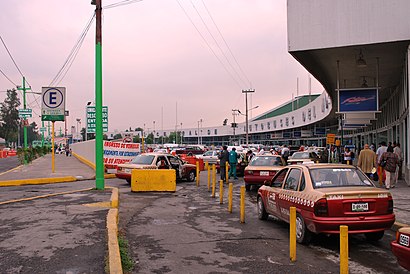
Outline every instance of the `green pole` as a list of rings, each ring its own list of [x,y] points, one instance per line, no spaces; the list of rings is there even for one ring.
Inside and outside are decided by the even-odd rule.
[[[24,158],[24,163],[26,166],[27,162],[27,159],[26,150],[28,146],[27,135],[27,126],[23,124],[24,137],[24,141],[23,148],[25,157]],[[23,92],[23,108],[26,109],[26,90],[31,90],[31,88],[26,88],[25,83],[25,78],[23,75],[23,84],[22,88],[17,88],[18,90],[22,90]]]
[[[42,119],[42,147],[44,147],[44,122]]]
[[[102,110],[102,31],[101,22],[102,4],[102,0],[95,0],[96,6],[96,69],[95,96],[96,120],[95,143],[95,153],[96,175],[96,189],[100,190],[104,190],[104,173],[103,150],[103,141]]]

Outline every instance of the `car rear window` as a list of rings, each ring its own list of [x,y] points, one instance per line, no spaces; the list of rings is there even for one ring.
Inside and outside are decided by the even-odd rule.
[[[311,169],[310,172],[313,188],[341,187],[362,186],[367,186],[374,187],[374,184],[360,171],[356,169],[352,168],[319,168],[315,169]]]
[[[131,162],[133,164],[149,165],[152,164],[153,160],[155,156],[153,155],[138,155],[138,156],[134,158]]]
[[[254,156],[249,164],[251,166],[277,166],[281,165],[281,159],[280,157],[264,156]]]

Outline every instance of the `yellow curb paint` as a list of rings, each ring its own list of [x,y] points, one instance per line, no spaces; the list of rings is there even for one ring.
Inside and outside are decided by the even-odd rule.
[[[115,174],[105,174],[104,177],[105,179],[109,179],[116,178]]]
[[[94,188],[86,188],[88,189],[74,190],[72,191],[62,192],[37,196],[25,198],[12,200],[0,202],[0,205],[8,204],[13,203],[27,201],[36,200],[34,199],[46,198],[61,195],[69,194],[79,192],[83,192],[92,190]]]
[[[112,188],[112,192],[110,200],[110,206],[113,208],[118,208],[119,206],[119,193],[118,188]]]
[[[60,183],[69,182],[73,182],[77,180],[75,177],[71,176],[68,176],[64,177],[44,178],[27,179],[13,180],[4,181],[0,181],[0,187],[11,186],[30,185],[45,184]]]
[[[118,239],[118,209],[113,208],[108,211],[107,217],[107,226],[108,242],[109,264],[109,273],[119,273],[119,274],[123,273],[119,248]]]
[[[83,206],[92,207],[98,207],[107,208],[111,208],[111,202],[97,202],[95,203],[83,204]]]
[[[23,167],[23,165],[19,165],[21,166],[18,166],[14,168],[4,172],[0,173],[0,176],[4,174],[6,174],[10,172],[14,171],[22,167]]]
[[[95,164],[83,157],[73,152],[72,151],[72,155],[82,162],[90,167],[95,170],[96,168]]]

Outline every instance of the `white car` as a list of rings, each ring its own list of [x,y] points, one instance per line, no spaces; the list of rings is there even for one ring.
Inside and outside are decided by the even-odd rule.
[[[210,150],[201,155],[197,155],[196,157],[200,159],[203,159],[204,163],[207,162],[210,164],[215,164],[217,163],[219,151],[214,150]]]

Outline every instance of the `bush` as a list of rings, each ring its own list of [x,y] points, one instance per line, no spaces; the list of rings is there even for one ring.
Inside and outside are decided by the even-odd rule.
[[[17,151],[18,158],[21,164],[24,164],[24,159],[26,159],[28,164],[29,163],[30,163],[35,159],[39,157],[43,156],[48,153],[49,153],[49,148],[46,146],[42,147],[34,147],[36,148],[30,147],[25,149],[21,148],[20,147]]]

